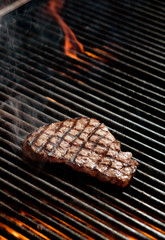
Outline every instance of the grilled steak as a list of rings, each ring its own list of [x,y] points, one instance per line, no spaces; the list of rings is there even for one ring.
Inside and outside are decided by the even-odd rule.
[[[79,171],[85,172],[92,176],[94,176],[103,181],[118,185],[124,187],[128,184],[137,169],[138,163],[132,159],[132,152],[122,152],[120,148],[120,142],[116,140],[114,136],[110,133],[105,124],[101,123],[98,120],[91,118],[82,117],[78,119],[70,119],[57,123],[53,123],[49,125],[45,125],[39,128],[27,137],[24,142],[23,148],[23,152],[26,157],[36,161],[44,161],[64,163]]]

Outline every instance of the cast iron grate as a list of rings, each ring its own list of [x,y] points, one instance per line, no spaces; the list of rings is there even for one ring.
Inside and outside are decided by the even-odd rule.
[[[164,141],[164,73],[164,34],[163,13],[165,6],[163,1],[139,1],[133,2],[128,0],[120,1],[100,1],[86,0],[78,1],[66,0],[60,14],[76,35],[79,41],[83,44],[85,53],[78,52],[79,59],[74,59],[64,54],[64,33],[50,11],[48,1],[42,1],[36,7],[36,1],[29,4],[2,19],[0,38],[1,100],[1,159],[0,171],[1,197],[0,232],[2,239],[149,239],[164,239]],[[108,184],[102,183],[88,176],[73,171],[65,166],[55,165],[56,166],[30,164],[22,158],[21,146],[26,135],[38,127],[45,123],[55,122],[80,116],[94,117],[105,123],[109,129],[122,144],[122,150],[132,151],[135,159],[140,163],[139,167],[133,180],[129,186],[122,190]]]

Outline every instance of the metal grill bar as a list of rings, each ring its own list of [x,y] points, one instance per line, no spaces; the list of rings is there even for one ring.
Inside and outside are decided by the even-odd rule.
[[[132,21],[128,21],[128,26],[134,26],[138,29],[139,27],[142,32],[143,32],[143,29],[146,33],[152,33],[148,35],[147,36],[147,37],[151,37],[151,34],[157,33],[156,34],[156,36],[159,36],[159,31],[163,33],[163,29],[155,28],[156,31],[155,32],[151,32],[150,29],[152,30],[154,27],[154,25],[153,24],[149,24],[145,21],[140,21],[143,19],[145,19],[145,14],[141,15],[138,15],[137,10],[136,8],[133,8],[134,11],[130,11],[132,10],[132,7],[127,5],[128,7],[129,8],[124,8],[126,5],[122,2],[118,4],[112,0],[108,6],[98,3],[95,8],[92,12],[90,11],[91,7],[90,5],[93,3],[85,1],[83,2],[87,4],[86,5],[85,8],[82,8],[80,2],[77,2],[75,6],[71,5],[73,3],[70,3],[71,8],[67,8],[69,11],[74,8],[78,8],[80,11],[81,13],[81,10],[88,9],[89,11],[89,13],[97,13],[99,19],[99,17],[106,18],[107,13],[111,13],[113,8],[113,16],[112,14],[110,15],[112,19],[116,19],[116,22],[122,22],[122,18],[124,17],[124,20],[130,20]],[[152,16],[149,20],[150,23],[153,23],[153,18]],[[159,12],[156,14],[161,14],[161,10],[159,8]],[[159,18],[159,27],[161,24],[161,22]],[[96,12],[95,10],[98,9],[99,7],[99,11]],[[161,41],[160,39],[156,39],[157,41]],[[140,16],[140,20],[137,18]],[[146,24],[147,28],[144,27]],[[142,26],[140,25],[139,24],[139,23],[143,25]],[[101,14],[98,15],[98,12],[99,13]],[[89,5],[90,7],[90,8],[88,7]],[[163,39],[163,34],[162,37]]]
[[[70,91],[75,92],[73,91],[78,91],[78,88],[73,87],[66,83],[67,82],[62,82],[62,83],[65,88],[69,88],[70,86]],[[91,90],[91,92],[95,92],[96,95],[97,93],[96,89],[89,86],[90,85],[86,86],[87,85],[83,86],[84,88],[84,90],[89,91],[90,88]],[[154,126],[155,131],[158,126],[158,129],[162,127],[159,125],[157,125],[143,118],[143,121],[147,121],[145,122]],[[26,76],[33,77],[35,79],[35,83],[36,83],[38,82],[40,85],[41,81],[42,80],[37,81],[37,79],[33,76],[29,74]],[[60,82],[58,79],[54,79],[52,80],[57,82],[56,83],[60,84],[63,79],[62,78]],[[16,74],[21,74],[21,72],[24,73],[19,69],[15,68],[15,74],[17,70],[20,71]],[[7,75],[11,78],[13,74],[11,73],[7,73]],[[128,113],[129,117],[134,116],[134,114],[131,114],[129,111]],[[136,115],[135,116],[136,118],[140,120],[142,119],[142,118]],[[109,107],[110,106],[116,107],[116,106],[109,103]],[[79,91],[81,96],[81,93],[83,93],[83,90],[82,92],[80,88]],[[106,94],[102,92],[102,97]],[[26,84],[27,80],[25,79],[23,79]],[[35,86],[34,82],[33,84],[32,82],[33,87]],[[101,93],[99,90],[99,94]],[[94,95],[91,96],[94,97]],[[108,97],[108,95],[105,96]],[[119,109],[122,110],[122,108]],[[164,128],[161,129],[164,130]],[[52,86],[51,84],[50,86]],[[3,72],[3,69],[2,70]],[[49,86],[49,83],[48,84]],[[100,100],[101,102],[101,99]],[[151,132],[151,129],[150,130]]]
[[[117,101],[116,97],[115,100]],[[102,95],[104,94],[103,92]],[[106,97],[108,96],[107,94]],[[10,66],[10,65],[9,64],[9,66]],[[51,79],[50,78],[50,80],[51,80]],[[95,82],[96,82],[96,81],[95,80]],[[101,85],[100,84],[100,86],[101,86]],[[128,105],[128,104],[127,103],[127,105]],[[138,116],[137,115],[137,117],[138,117]],[[151,117],[151,116],[150,115],[150,117]],[[160,127],[161,127],[161,126],[160,125]]]
[[[93,32],[96,38],[96,39],[100,37],[104,36],[105,40],[108,36],[107,31],[105,31],[107,28],[108,32],[109,33],[113,33],[114,29],[115,24],[113,27],[113,24],[117,23],[112,20],[112,24],[106,25],[106,27],[104,31],[100,32],[99,36],[97,35],[99,34],[95,34],[96,32],[98,33],[97,29],[100,24],[98,25],[96,24],[99,23],[100,22],[96,20],[98,19],[96,19],[93,21],[97,23],[94,25],[92,25],[92,28],[88,29],[86,29],[86,32],[92,36],[91,32],[92,34]],[[159,46],[158,45],[158,49],[154,47],[154,48],[151,47],[153,43],[152,41],[150,45],[145,45],[145,43],[146,39],[143,39],[143,41],[138,41],[135,43],[137,44],[132,44],[133,47],[140,46],[144,47],[142,49],[141,47],[142,53],[143,55],[145,51],[148,47],[148,51],[150,52],[150,57],[151,55],[153,59],[152,53],[154,51],[157,52],[158,50],[159,55],[156,56],[159,58],[163,55],[165,54],[159,50]],[[131,44],[130,43],[132,42],[134,43],[134,41],[132,40],[136,39],[136,35],[134,35],[130,33],[126,32],[128,33],[123,32],[125,33],[123,34],[129,34],[130,38],[128,39],[128,37],[124,37],[126,35],[122,35],[116,34],[116,37],[114,42],[112,42],[113,38],[114,38],[112,34],[110,41],[110,43],[113,45],[110,47],[120,47],[120,45],[119,46],[116,44],[115,43],[119,42],[119,45],[121,42],[121,40],[119,41],[119,39],[126,39],[128,41],[124,42],[129,46],[130,49]],[[84,10],[82,18],[83,16],[82,22],[83,20],[85,25],[87,19],[88,21],[89,19],[88,14],[85,14],[85,10],[80,9],[80,12]],[[43,17],[45,18],[41,19],[41,23],[43,20],[43,19],[47,19],[50,23],[51,16],[49,12],[48,10],[47,14],[50,15],[48,18],[48,16],[44,14]],[[55,30],[57,27],[54,20],[51,24],[51,25]],[[39,17],[39,13],[35,13],[34,15],[33,13],[33,18]],[[74,26],[72,27],[76,26],[75,21],[73,21],[70,23]],[[69,12],[71,11],[69,8],[66,16],[68,16],[68,14],[72,14]],[[78,22],[80,21],[75,14],[75,17]],[[54,26],[53,27],[53,22],[54,22]],[[78,31],[76,28],[76,32]],[[123,44],[123,40],[122,40],[122,44]],[[87,7],[89,5],[88,3]],[[80,27],[79,31],[81,29]],[[96,42],[92,43],[95,44],[95,43]],[[129,45],[127,43],[129,42]],[[108,45],[110,45],[109,42]],[[152,59],[149,60],[152,61]],[[37,26],[37,21],[36,24]],[[124,50],[126,50],[125,48]],[[150,51],[152,50],[152,52]],[[90,12],[89,13],[90,15]],[[144,56],[145,58],[145,55]]]
[[[151,149],[153,150],[151,151],[155,150],[154,151],[158,153],[156,154],[160,154],[164,155],[163,151],[162,153],[156,149]],[[83,110],[83,107],[85,111],[87,112],[90,111],[82,106],[84,105],[80,105]],[[102,118],[108,121],[108,119],[107,119],[103,116],[101,115]],[[16,92],[18,95],[18,91],[13,90],[15,91],[13,92]],[[92,109],[90,110],[95,114],[97,114],[93,111],[92,110]],[[8,87],[5,87],[5,89],[8,89]],[[135,141],[135,139],[132,139],[132,141]],[[163,163],[163,162],[160,161],[160,163],[164,164]],[[137,132],[133,132],[136,134],[137,134]],[[150,148],[148,145],[146,146],[149,148]],[[61,88],[60,91],[63,91]],[[97,109],[97,105],[95,108]],[[129,131],[131,130],[133,129],[129,129]],[[144,146],[145,146],[144,142],[143,145]],[[40,96],[39,93],[38,96]],[[111,122],[113,122],[112,119]],[[113,123],[116,124],[116,122]],[[119,124],[118,124],[119,126],[121,125]],[[157,162],[159,162],[158,159]],[[6,80],[7,82],[7,79]],[[99,114],[98,115],[99,117]]]
[[[158,196],[157,193],[154,195]],[[2,131],[3,131],[3,130],[2,129]],[[21,143],[21,145],[22,145],[22,144]],[[136,178],[135,177],[135,179],[136,179]],[[161,200],[161,197],[160,198]]]
[[[131,58],[131,56],[126,55],[122,53],[121,52],[123,49],[120,48],[120,52],[119,51],[115,51],[114,49],[114,55],[117,56],[115,55],[119,56],[120,60],[120,64],[122,64],[124,69],[125,66],[125,70],[127,68],[129,68],[129,71],[140,72],[141,76],[143,73],[145,78],[146,75],[148,75],[152,78],[155,78],[159,80],[164,80],[162,77],[162,73],[164,73],[164,71],[161,71],[159,66],[159,71],[155,70],[155,75],[154,72],[154,68],[152,65],[152,75],[151,72],[151,68],[147,64],[145,65],[144,61],[138,61],[136,57],[136,61],[135,58]],[[79,35],[79,39],[83,42],[89,45],[94,42],[97,38],[92,36],[90,41],[89,39],[90,34],[89,33],[87,34],[83,32],[83,35],[87,37],[89,38],[87,38],[81,37],[81,35]],[[111,45],[111,50],[113,50],[112,46]],[[146,70],[142,69],[145,67]],[[96,44],[94,44],[97,46],[100,46]],[[53,26],[50,27],[53,29]],[[77,22],[76,18],[75,21],[76,22]],[[30,20],[29,18],[28,23]],[[79,33],[81,34],[81,32]],[[73,29],[74,31],[74,28]],[[89,40],[86,40],[87,39]]]
[[[164,73],[163,68],[158,61],[151,60],[151,59],[141,55],[141,54],[130,52],[130,50],[122,47],[117,47],[112,44],[113,48],[111,50],[112,54],[113,54],[119,58],[120,58],[120,64],[122,64],[137,71],[143,72],[144,74],[148,74],[152,76],[153,77],[160,78],[158,79],[163,80],[162,75]],[[79,31],[79,34],[83,34],[85,36],[82,38],[80,35],[79,39],[83,42],[85,43],[85,47],[89,45],[92,45],[93,42],[97,40],[99,41],[99,38],[93,36],[89,33],[84,33]],[[149,69],[151,68],[151,67],[152,65],[153,70],[151,75]],[[108,45],[108,40],[104,40],[104,44]],[[95,47],[99,47],[99,44],[94,43]],[[126,60],[130,62],[128,64],[124,61]],[[76,31],[76,28],[72,27],[72,29]],[[86,37],[88,36],[88,40],[84,40],[86,39],[84,37]],[[97,54],[97,51],[92,51],[96,54]],[[136,61],[134,58],[135,54],[136,56]],[[148,65],[148,61],[149,63],[151,66]],[[145,68],[147,70],[142,70]],[[71,15],[67,17],[71,17]],[[135,51],[135,49],[132,50]],[[137,66],[139,67],[134,67]],[[122,62],[121,60],[122,58]]]
[[[108,206],[105,207],[112,208]],[[18,166],[16,170],[18,170]],[[26,176],[28,173],[26,173]],[[33,176],[31,176],[33,178]],[[95,201],[96,201],[96,198]],[[34,182],[34,180],[33,181]],[[49,187],[47,186],[47,187]],[[51,191],[51,192],[53,192]],[[20,170],[20,169],[19,169]],[[22,171],[22,170],[21,170]],[[41,180],[40,180],[41,181]],[[56,190],[57,191],[57,190]],[[57,192],[56,192],[57,193]],[[89,197],[89,196],[88,197]],[[90,197],[91,198],[91,197]],[[112,209],[111,210],[112,210]]]
[[[158,27],[156,28],[154,24],[152,23],[156,23],[159,26],[163,26],[163,24],[160,20],[160,18],[159,17],[159,21],[155,22],[153,17],[158,17],[155,15],[156,16],[152,15],[150,18],[146,16],[146,14],[141,15],[142,13],[142,11],[139,12],[137,8],[134,7],[134,12],[130,12],[130,11],[132,7],[127,4],[123,3],[125,2],[119,2],[117,5],[116,2],[113,0],[109,3],[109,8],[103,4],[97,3],[96,2],[95,9],[91,12],[97,14],[98,12],[95,10],[99,8],[99,12],[101,17],[106,17],[107,15],[107,13],[111,13],[113,8],[114,14],[114,16],[112,17],[120,16],[119,18],[121,21],[121,17],[131,20],[130,24],[134,23],[142,24],[143,26],[147,26],[147,30],[150,31],[150,29],[155,29],[157,34],[157,31],[164,32],[163,29]],[[92,4],[91,2],[83,1],[87,4],[88,2],[87,8],[90,12],[91,6],[92,8]],[[67,9],[68,10],[73,9],[72,1]],[[77,2],[76,5],[77,7],[82,9],[81,6],[80,2]],[[160,15],[162,10],[160,7],[159,11]],[[147,20],[150,22],[145,21],[141,21],[142,19]],[[125,8],[122,6],[127,6],[127,8]],[[140,10],[142,9],[141,7]]]
[[[153,90],[156,89],[160,89],[158,90],[162,91],[164,90],[158,87],[159,86],[154,85],[153,88]],[[148,89],[150,87],[149,83],[145,82],[143,82],[148,85]],[[32,38],[31,41],[35,43],[35,42]],[[140,83],[143,83],[140,79],[137,80],[142,82]],[[48,51],[49,51],[49,48],[45,49]],[[59,56],[59,54],[56,50],[57,53],[55,54],[58,54]],[[36,37],[34,34],[33,37]],[[47,39],[43,39],[44,41]],[[51,47],[50,50],[51,51],[52,51]],[[133,79],[136,80],[136,78]],[[124,81],[124,79],[121,80]],[[130,84],[132,84],[131,81]],[[18,30],[19,32],[19,29]],[[28,46],[28,45],[27,44],[27,46]],[[87,66],[86,65],[86,67],[87,67]],[[153,92],[154,92],[155,91],[153,91]]]
[[[164,195],[164,192],[153,187],[153,190],[152,190],[151,189],[151,186],[148,185],[150,184],[142,183],[148,187],[148,191],[150,188],[150,190],[154,192],[153,193],[155,192],[155,196],[160,197],[158,198],[162,199]],[[155,201],[159,202],[161,206],[162,205],[163,207],[164,203],[162,201],[155,198]]]
[[[128,146],[134,151],[138,151],[137,150],[132,148],[133,147]],[[139,160],[137,161],[140,161],[141,165],[144,165],[144,163]],[[158,177],[162,176],[160,174],[161,170],[157,176]],[[143,153],[143,157],[144,155],[146,159],[147,155]],[[148,165],[146,164],[145,164],[146,166]],[[152,168],[151,165],[150,168]],[[7,99],[7,96],[6,97]],[[150,156],[150,158],[151,158],[151,157]],[[154,159],[153,158],[153,160],[154,160]],[[153,169],[154,169],[154,168],[153,167]],[[156,169],[155,168],[155,170],[156,170]],[[163,173],[163,172],[162,171],[162,173]]]
[[[17,169],[15,170],[18,170],[18,166]],[[11,164],[11,163],[10,162],[10,164]],[[21,171],[22,171],[22,170],[21,169]],[[26,174],[27,174],[27,173],[26,172]],[[34,180],[33,181],[34,183]],[[54,188],[54,187],[53,186],[53,188]]]
[[[19,92],[16,92],[16,96],[18,93]],[[7,78],[6,81],[8,81]],[[53,118],[52,120],[54,120]],[[32,92],[31,91],[31,93],[32,93]]]
[[[159,1],[154,3],[154,1],[150,2],[149,5],[146,1],[146,7],[143,1],[140,4],[140,0],[139,2],[133,3],[132,4],[136,6],[138,10],[139,11],[143,13],[147,13],[145,14],[152,16],[150,17],[154,17],[158,19],[159,22],[159,15],[158,16],[157,11],[160,12],[160,16],[161,15],[164,17],[163,11],[161,14],[161,11],[162,11],[164,6],[163,2],[161,2]],[[161,16],[160,19],[162,19]]]
[[[142,6],[141,8],[134,7],[134,9],[137,11],[133,13],[133,16],[136,16],[136,18],[130,18],[129,13],[130,15],[130,12],[128,8],[123,9],[121,4],[121,6],[120,8],[118,4],[117,6],[113,0],[111,3],[114,9],[121,11],[124,13],[128,14],[127,17],[128,19],[133,20],[136,22],[140,23],[145,26],[149,27],[150,29],[154,28],[157,31],[163,32],[163,29],[161,28],[156,28],[156,26],[163,26],[163,23],[160,21],[161,17],[159,19],[158,17],[156,14],[148,14],[149,12],[148,10],[146,15],[146,11],[142,10]],[[163,16],[163,11],[161,14],[161,10],[163,10],[161,8],[158,10],[160,15],[162,14]],[[128,4],[124,4],[124,5],[129,7]],[[141,21],[143,19],[146,21]],[[149,6],[147,9],[149,10]],[[154,19],[158,18],[157,20]],[[116,12],[117,14],[117,11]],[[163,21],[163,18],[162,19]]]
[[[34,232],[35,233],[35,230],[39,235],[43,236],[42,235],[47,234],[52,237],[54,237],[58,239],[62,239],[64,238],[60,238],[57,234],[52,233],[52,232],[47,230],[43,225],[42,228],[42,233],[39,231],[33,229],[37,229],[37,223],[36,223],[29,218],[21,214],[18,214],[17,211],[14,210],[10,207],[4,203],[1,203],[1,206],[0,206],[3,212],[6,212],[5,216],[1,217],[5,220],[5,224],[7,221],[8,226],[11,226],[12,228],[13,222],[12,220],[17,219],[18,222],[23,223],[24,227],[23,228],[25,232],[24,231],[24,235],[27,235],[27,237],[35,239],[41,239],[36,234],[31,234],[33,233],[30,231],[28,231],[29,235],[25,233],[27,232],[26,227],[27,225],[30,226],[30,230],[32,228]],[[3,191],[2,194],[3,195],[5,195]],[[16,230],[15,226],[14,227]],[[20,202],[19,203],[20,205]]]
[[[153,85],[153,89],[152,93],[155,94],[156,94],[155,91],[155,89],[159,89],[159,91],[163,91],[163,89],[156,85]],[[50,49],[50,53],[54,51],[54,49],[50,47],[45,50],[49,51]],[[31,39],[31,42],[35,44],[37,44],[37,41],[34,39]],[[56,50],[57,53],[55,54],[57,54],[60,55],[58,54],[62,55],[61,52],[60,52]],[[148,85],[148,89],[149,88],[151,84],[150,84],[146,82],[144,83]],[[139,79],[137,80],[138,82],[141,81],[141,84],[144,84],[143,81],[142,81]],[[131,82],[129,84],[134,86],[135,84]],[[37,35],[33,35],[34,38],[36,38]],[[149,91],[146,87],[145,91]],[[125,79],[122,79],[122,81],[125,81]],[[29,45],[30,44],[27,44],[27,48]],[[89,66],[86,66],[87,69]],[[20,31],[19,27],[18,30],[19,31]],[[47,39],[43,39],[44,41]],[[19,45],[19,41],[18,39],[18,43]],[[74,67],[72,64],[72,68]],[[134,81],[136,80],[134,77]],[[161,96],[164,97],[164,96],[165,95]],[[56,45],[55,42],[54,44]],[[139,87],[141,87],[140,85]],[[17,33],[16,34],[17,36]],[[38,43],[39,45],[39,42]]]
[[[165,5],[162,1],[140,1],[133,2],[125,0],[117,4],[114,0],[92,1],[83,0],[78,2],[68,0],[60,14],[75,33],[79,41],[83,44],[85,51],[95,55],[98,59],[83,53],[77,54],[80,59],[76,60],[64,55],[63,50],[64,37],[59,26],[49,10],[48,1],[44,0],[35,8],[33,7],[23,14],[14,15],[9,24],[10,15],[2,21],[0,45],[1,80],[0,84],[1,88],[0,99],[2,103],[0,112],[1,118],[0,157],[1,187],[0,195],[2,200],[0,219],[2,223],[0,227],[0,238],[16,239],[16,234],[20,234],[24,237],[32,239],[128,239],[165,239],[164,216],[164,175],[164,120],[164,90],[161,86],[164,82],[164,44],[163,13]],[[128,187],[122,190],[108,184],[102,183],[91,177],[74,171],[64,166],[29,162],[22,157],[22,146],[24,139],[28,134],[41,125],[83,115],[97,118],[106,124],[110,130],[120,142],[125,151],[131,151],[140,165],[133,180]]]
[[[136,35],[132,35],[132,37],[130,34],[130,38],[129,36],[125,39],[127,39],[127,43],[129,41],[132,41],[133,38],[137,36]],[[151,48],[151,46],[153,43],[154,42],[150,42],[150,45],[146,45],[147,48],[152,49],[152,51],[157,50],[155,48]],[[145,42],[146,39],[142,38],[144,39],[141,41],[136,42],[138,43],[139,46],[139,42],[141,44],[144,44],[142,43]],[[159,52],[159,57],[164,53],[160,52]],[[83,17],[87,17],[88,16],[85,16],[89,14],[84,14]],[[145,50],[143,45],[142,45],[143,47],[143,52]],[[108,28],[111,28],[111,25],[109,25]],[[94,28],[90,29],[91,32],[94,30],[92,29]],[[85,30],[88,31],[89,35],[91,33],[87,30],[89,29]],[[115,42],[118,40],[116,37]],[[73,21],[72,23],[73,25],[75,21]],[[95,28],[97,25],[95,26],[91,26]],[[118,34],[118,37],[122,37],[124,36],[119,36]],[[124,34],[126,33],[129,34],[127,32],[124,32]],[[79,9],[80,11],[83,9]],[[114,31],[114,30],[115,29],[111,30]],[[86,5],[87,6],[90,4]],[[112,43],[112,38],[111,41]],[[46,17],[45,15],[44,17]],[[128,38],[129,37],[129,40]],[[113,47],[113,44],[112,45]],[[153,59],[153,56],[152,57]]]
[[[23,5],[29,2],[30,1],[32,0],[18,0],[14,2],[2,9],[0,9],[0,18],[13,11],[16,9],[17,9]]]
[[[120,36],[120,35],[116,37],[114,41],[118,41],[118,37],[120,38],[128,38],[129,36],[129,40],[127,41],[131,41],[130,42],[135,39],[136,41],[139,40],[138,46],[141,42],[140,40],[141,38],[137,36],[139,35],[136,35],[136,38],[134,37],[135,35],[133,35],[127,28],[127,33],[125,30],[124,35]],[[152,49],[153,51],[157,51],[157,49],[160,54],[159,58],[162,57],[160,56],[165,54],[161,53],[161,47],[162,49],[161,45],[155,44],[154,46],[153,43],[154,42],[149,42],[149,39],[147,42],[146,38],[142,43],[142,47],[145,42],[150,45],[151,45]],[[108,35],[106,35],[106,28],[109,33],[113,33],[115,26],[116,28],[116,24],[115,22],[111,22],[115,25],[113,26],[114,25],[101,26],[105,28],[105,33],[104,33],[106,38],[108,38]],[[96,23],[94,30],[95,29],[96,32],[97,30],[97,20]],[[91,35],[89,30],[88,32],[87,30],[87,34]],[[112,48],[113,46],[114,48],[113,43],[112,43],[111,47],[112,49],[110,50],[114,49]],[[113,37],[110,39],[108,39],[112,42],[113,38]],[[88,17],[85,17],[85,18],[87,22]],[[123,27],[124,26],[120,26],[122,30]],[[117,48],[119,48],[116,45],[114,46]],[[72,23],[74,27],[74,25],[76,24]],[[108,42],[104,42],[107,43],[109,46]],[[122,50],[126,50],[124,49],[119,49]],[[113,29],[110,31],[108,30]],[[93,31],[92,29],[91,32]],[[147,47],[146,44],[145,46]],[[152,48],[152,44],[153,46]],[[127,57],[126,55],[125,57]],[[126,37],[125,36],[126,34]]]
[[[40,189],[35,187],[36,186],[32,185],[33,189],[41,194],[38,195],[43,196],[45,195],[47,199],[49,198],[51,202],[53,202],[58,209],[60,206],[67,210],[69,207],[69,211],[72,211],[73,213],[79,216],[79,215],[83,218],[85,218],[85,221],[90,222],[90,221],[92,222],[93,220],[97,226],[98,224],[99,226],[99,228],[103,228],[106,233],[107,230],[110,231],[110,229],[106,229],[108,228],[100,222],[96,220],[94,221],[94,219],[89,216],[85,216],[82,212],[78,211],[74,208],[68,205],[52,196],[48,196],[50,195],[47,193],[46,193]],[[5,188],[8,189],[7,186],[10,186],[15,192],[18,191],[20,195],[26,195],[26,198],[32,198],[32,196],[25,192],[25,189],[24,191],[20,191],[20,188],[17,187],[11,184],[5,182],[1,180],[1,184],[5,184]],[[53,212],[56,217],[57,213],[60,214],[57,210],[55,212],[55,208],[53,208],[49,205],[50,206],[45,206],[45,205],[41,200],[41,204],[39,200],[33,197],[33,201],[33,202],[37,202],[37,205],[42,206],[43,209],[44,207],[48,209],[48,212],[50,212],[50,208],[53,215]],[[15,181],[22,181],[18,176],[14,176],[14,175],[1,168],[2,172],[2,173],[6,175],[8,173],[10,176],[10,178],[13,177]],[[25,185],[28,188],[31,184],[25,181],[23,181]],[[105,238],[100,236],[95,233],[97,232],[93,232],[94,233],[96,237],[100,237],[102,239],[104,239]],[[90,229],[88,229],[89,233],[93,231]],[[79,223],[74,221],[74,225]],[[117,231],[116,233],[120,238],[120,234],[117,234]],[[109,219],[112,221],[113,221],[113,219]],[[64,218],[64,214],[62,217]],[[67,217],[65,216],[65,218],[69,218]],[[97,211],[98,213],[100,212],[98,211]],[[82,202],[81,203],[83,206]],[[77,214],[76,213],[77,211]],[[80,223],[79,224],[80,226]]]
[[[147,74],[151,76],[151,77],[155,77],[161,80],[163,80],[162,75],[164,73],[163,68],[163,66],[161,67],[160,63],[151,61],[150,59],[146,59],[146,57],[143,57],[136,53],[131,53],[130,50],[125,49],[127,48],[120,48],[120,53],[118,47],[114,46],[113,47],[111,50],[114,55],[119,57],[120,59],[120,63],[128,67],[133,70],[142,72],[143,74]],[[80,35],[79,39],[87,45],[91,45],[95,40],[100,40],[96,38],[98,37],[94,37],[89,33],[83,33],[84,36],[83,39]],[[150,66],[146,63],[144,63],[148,61],[154,66],[152,66],[153,70],[151,75],[150,73]],[[108,41],[106,40],[105,39],[104,44],[108,44]],[[159,68],[158,68],[153,65],[158,65],[159,63]],[[87,39],[86,41],[84,37],[87,37],[88,35],[88,41]],[[95,46],[98,47],[99,45],[95,43]],[[136,60],[135,60],[133,56],[136,55]],[[73,26],[72,29],[76,31],[76,30]],[[82,32],[79,31],[79,34],[82,34]],[[126,61],[129,61],[129,63],[124,62]],[[147,70],[142,70],[145,68]],[[71,17],[71,14],[70,16],[67,17]],[[76,19],[75,21],[77,21]],[[121,60],[122,58],[122,62]],[[162,67],[162,71],[161,69]]]
[[[24,79],[24,82],[29,84],[30,86],[31,84],[34,88],[36,84],[30,83],[25,80],[27,79]],[[67,86],[68,89],[70,86],[69,85],[64,83],[64,86]],[[75,87],[72,87],[73,88],[73,92],[77,90]],[[16,84],[17,88],[21,85],[17,84]],[[5,83],[8,81],[11,82],[8,80],[6,78]],[[63,92],[63,90],[59,88],[60,91]],[[142,125],[141,127],[144,129],[145,129]],[[151,134],[151,130],[148,129],[150,132]],[[43,89],[40,90],[45,91]],[[137,124],[137,125],[139,124],[135,123],[133,124]],[[54,88],[56,87],[54,86],[53,86]],[[80,91],[80,92],[84,93],[81,91]],[[98,100],[101,101],[101,99]],[[162,137],[164,137],[163,134]],[[22,88],[25,89],[27,88]],[[160,136],[161,138],[161,133]],[[94,97],[93,95],[92,97]],[[155,134],[157,134],[156,132]],[[41,80],[40,81],[41,83]],[[49,86],[49,83],[48,84]]]
[[[159,170],[158,173],[159,174],[155,176],[159,178],[161,177],[161,173],[162,175],[162,180],[163,178],[164,174],[165,173]],[[10,136],[12,136],[13,135],[12,140],[13,139],[17,138],[15,137],[14,134],[10,133],[12,134],[9,133],[12,131],[9,131],[7,135],[6,136],[10,135]],[[144,163],[139,160],[138,160],[143,167],[143,165],[146,166],[148,165]],[[148,167],[151,168],[155,171],[158,171],[154,168],[152,167]],[[13,127],[11,127],[10,130],[13,129]],[[7,126],[10,126],[8,123]],[[4,132],[4,130],[1,131]],[[20,139],[19,142],[21,142]],[[18,143],[18,140],[17,141]],[[145,154],[144,155],[145,157]]]
[[[42,216],[42,222],[45,222],[47,226],[49,223],[49,226],[53,226],[53,227],[55,231],[55,225],[57,225],[59,229],[59,225],[58,223],[56,224],[53,219],[45,214],[44,214],[40,211],[37,210],[33,208],[28,206],[28,205],[22,203],[19,199],[15,198],[12,196],[10,196],[8,201],[14,202],[12,203],[17,206],[18,205],[20,205],[24,207],[24,210],[25,208],[27,212],[29,212],[31,213],[26,215],[36,216],[34,217],[40,219]],[[58,240],[58,238],[62,239],[64,238],[61,238],[57,235],[51,232],[49,232],[49,235],[52,237],[57,237]],[[7,202],[8,196],[8,195],[3,192],[2,195],[3,193],[3,197]],[[79,237],[81,240],[81,236],[82,234],[83,235],[82,231],[80,236],[78,233],[76,237]],[[66,239],[69,239],[69,237],[65,236]],[[86,237],[86,234],[84,233],[84,237]],[[7,204],[6,207],[8,207]],[[27,220],[29,219],[27,218],[26,218]],[[72,228],[75,230],[73,227]],[[70,235],[72,235],[71,233]],[[75,237],[75,233],[74,236]],[[51,227],[50,228],[51,230]]]
[[[157,88],[156,85],[153,87]],[[32,41],[33,41],[33,40],[32,39]],[[28,45],[27,44],[27,46],[28,46]],[[47,48],[47,50],[48,50],[48,49]],[[160,88],[159,87],[159,89],[160,89]],[[153,92],[154,92],[154,91],[153,90]]]
[[[137,199],[135,197],[134,200],[135,198],[137,202],[138,200],[140,204],[140,209],[143,204],[144,204],[144,206],[149,206],[149,209],[147,210],[144,208],[143,211],[147,211],[147,212],[152,213],[153,211],[153,215],[155,218],[155,213],[159,212],[160,216],[160,218],[165,216],[164,215],[161,211],[156,210],[158,209],[153,210],[155,209],[147,204],[145,205],[145,203],[141,202]],[[68,184],[64,182],[62,182],[56,177],[51,175],[46,174],[45,177],[46,175],[45,179],[47,179],[49,176],[49,180],[51,178],[52,180],[55,179],[57,184],[57,182],[61,185],[62,183],[64,190],[67,185],[68,187]],[[14,153],[14,155],[9,152],[5,150],[5,153],[11,157],[14,158],[14,162],[20,163],[20,161],[22,162],[21,158],[16,157]],[[89,191],[88,189],[89,193],[94,190],[91,189],[95,189],[96,192],[96,196],[98,191],[102,192],[102,189],[101,191],[97,189],[96,190],[94,186],[90,186],[88,183]],[[68,192],[70,192],[70,191],[75,189],[70,183]],[[108,192],[108,195],[110,199],[116,199],[116,200],[118,203],[119,199],[118,201],[114,196],[112,197]],[[15,147],[12,143],[12,149],[16,148]],[[132,195],[130,195],[130,199],[132,199]],[[3,148],[2,150],[1,148],[2,152],[4,152]],[[106,195],[102,193],[104,195],[104,199]],[[122,193],[125,195],[125,192]],[[99,194],[100,196],[100,193]],[[121,198],[120,200],[121,201]],[[131,211],[131,208],[130,209]]]
[[[0,215],[0,221],[7,226],[10,226],[11,229],[15,229],[15,231],[21,233],[19,234],[24,235],[26,234],[28,238],[34,238],[36,240],[41,239],[28,231],[24,227],[20,226],[9,219],[2,215]]]

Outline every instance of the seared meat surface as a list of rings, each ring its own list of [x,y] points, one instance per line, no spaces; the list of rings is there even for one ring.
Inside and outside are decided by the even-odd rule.
[[[79,171],[85,172],[92,176],[96,177],[102,181],[109,182],[124,187],[129,183],[137,168],[138,164],[135,160],[132,159],[132,152],[122,152],[120,148],[120,142],[116,140],[114,136],[110,133],[105,124],[101,123],[98,120],[91,118],[82,117],[78,119],[70,119],[57,123],[53,123],[49,125],[45,125],[39,128],[27,137],[24,142],[23,148],[23,152],[26,157],[36,161],[48,161],[52,163],[56,162],[60,163],[64,163]]]

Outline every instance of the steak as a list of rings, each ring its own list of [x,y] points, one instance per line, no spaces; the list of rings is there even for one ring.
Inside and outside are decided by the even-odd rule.
[[[136,171],[138,164],[135,160],[132,159],[132,152],[122,152],[120,146],[120,142],[116,140],[114,136],[109,132],[108,128],[104,124],[93,118],[82,117],[77,119],[68,119],[60,122],[42,126],[32,133],[24,140],[23,151],[25,157],[35,161],[41,161],[53,163],[64,163],[70,166],[74,169],[78,171],[84,172],[105,182],[109,182],[123,187],[127,186]]]

